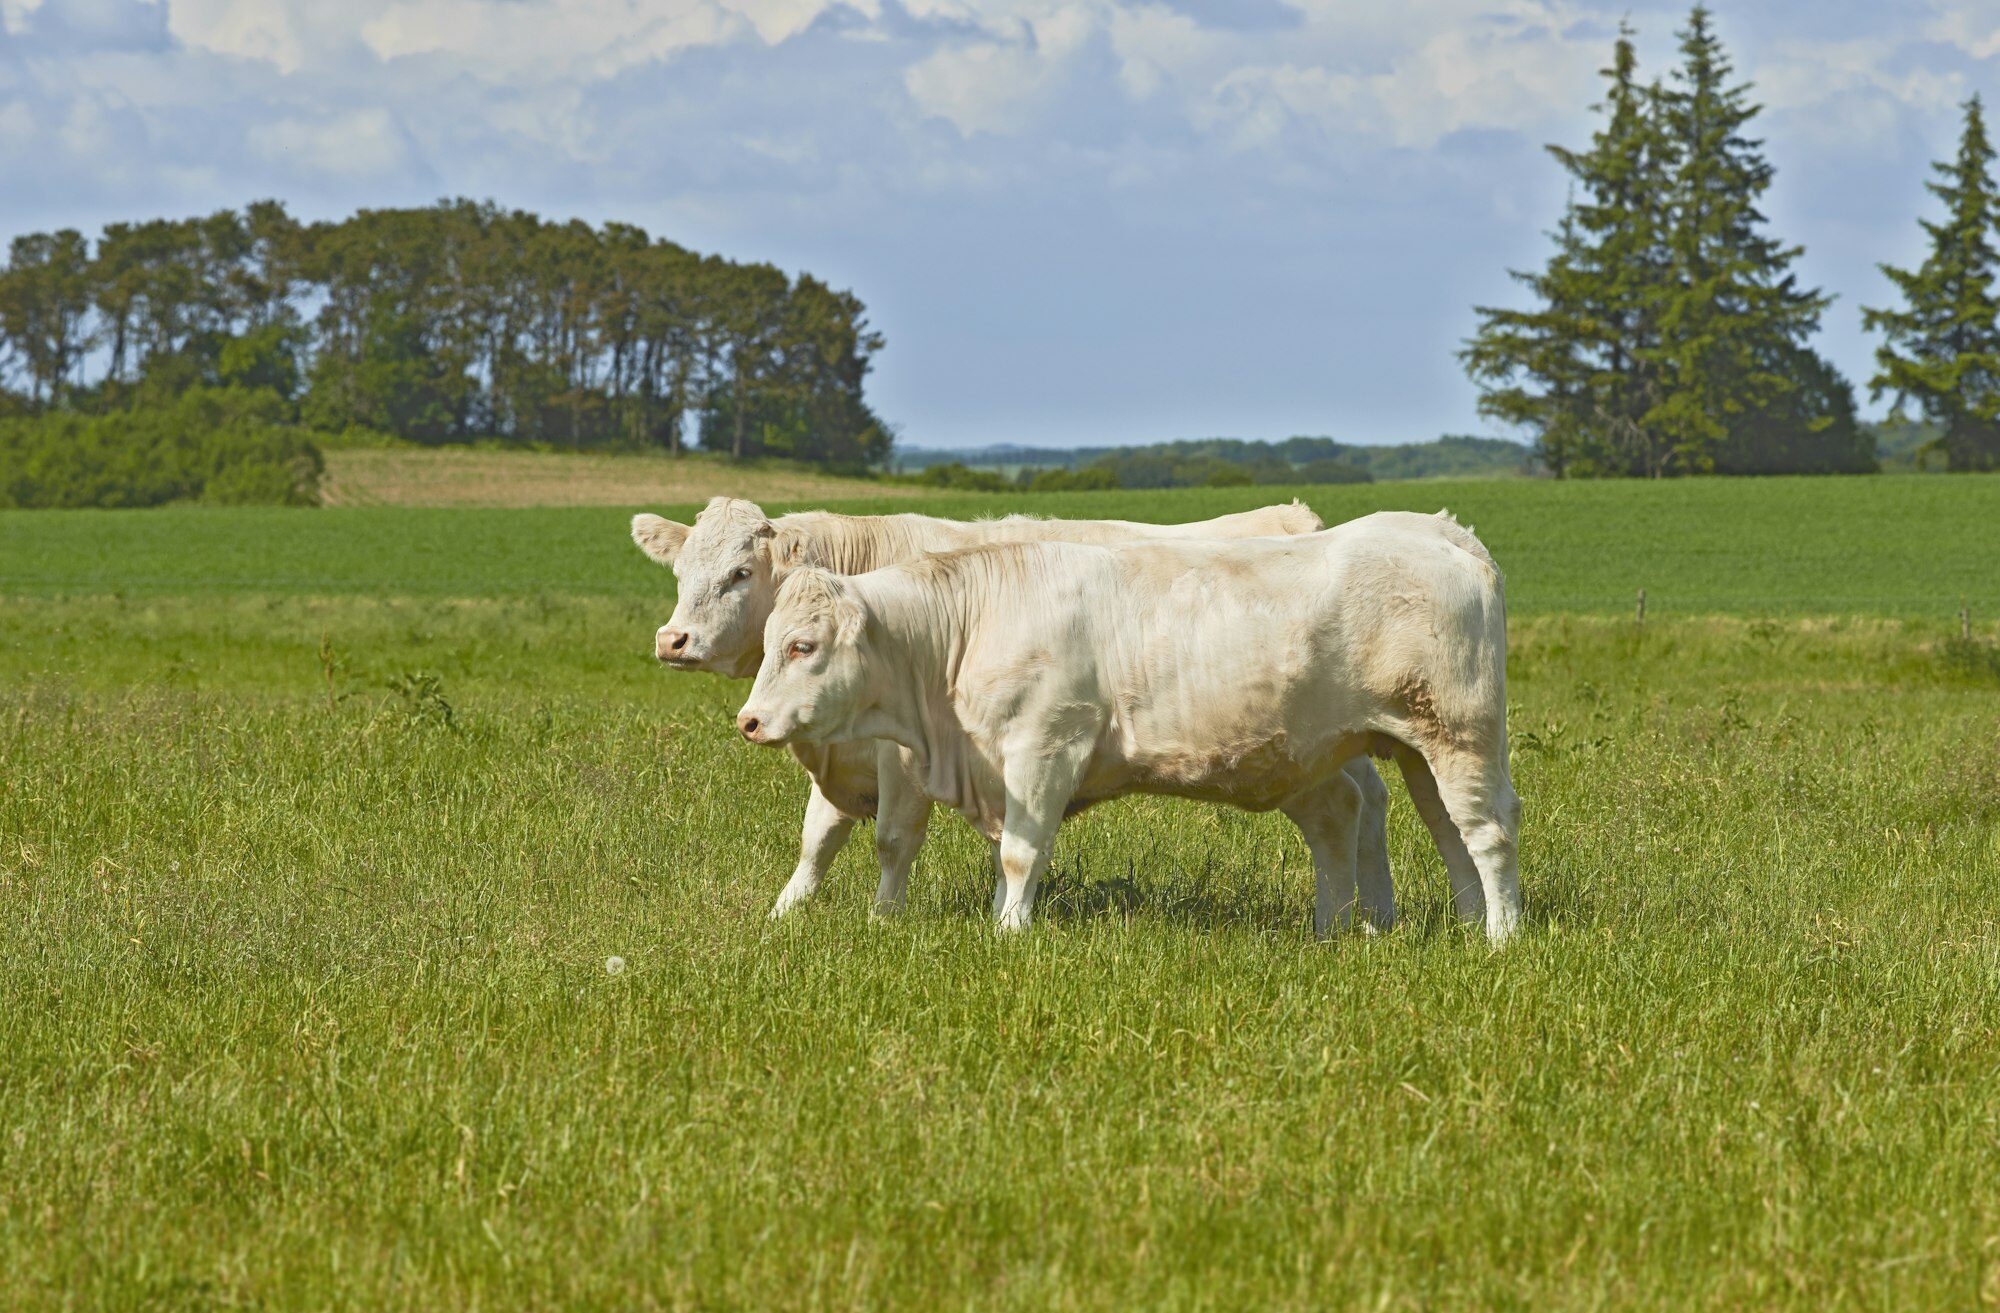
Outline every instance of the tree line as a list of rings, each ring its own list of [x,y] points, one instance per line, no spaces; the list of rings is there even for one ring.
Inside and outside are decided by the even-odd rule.
[[[1541,461],[1557,476],[1658,476],[1697,473],[1859,472],[1876,469],[1874,435],[1857,421],[1853,386],[1809,344],[1832,298],[1802,283],[1795,266],[1803,248],[1773,238],[1761,205],[1775,172],[1749,128],[1760,111],[1749,83],[1737,81],[1708,9],[1696,6],[1678,36],[1679,63],[1666,79],[1641,80],[1631,27],[1622,26],[1608,68],[1598,128],[1585,148],[1548,147],[1570,180],[1571,197],[1552,236],[1555,249],[1543,268],[1512,274],[1529,291],[1530,308],[1478,307],[1479,325],[1459,356],[1481,393],[1481,413],[1532,432]],[[1882,267],[1906,302],[1902,308],[1863,311],[1865,324],[1884,335],[1870,392],[1894,397],[1899,421],[1913,409],[1943,432],[1938,444],[1952,470],[2000,467],[2000,342],[1996,342],[1993,238],[2000,231],[1980,102],[1967,102],[1962,148],[1931,189],[1947,205],[1947,220],[1924,223],[1933,250],[1918,271]]]
[[[903,480],[926,486],[973,491],[1052,491],[1356,483],[1387,479],[1524,476],[1539,473],[1531,450],[1505,439],[1449,435],[1427,442],[1383,445],[1344,444],[1330,437],[1298,435],[1279,441],[1209,438],[1114,448],[1053,449],[1000,446],[965,452],[914,449],[896,452],[896,465],[913,471]]]
[[[0,415],[112,414],[168,405],[192,388],[252,389],[276,395],[288,420],[321,433],[363,429],[425,444],[489,437],[562,447],[679,450],[685,437],[739,457],[777,455],[857,468],[885,457],[892,437],[863,397],[871,359],[883,344],[858,299],[809,275],[700,255],[629,225],[558,222],[465,199],[423,208],[364,210],[336,222],[301,222],[270,200],[202,217],[109,224],[93,242],[74,229],[16,237],[0,279]]]

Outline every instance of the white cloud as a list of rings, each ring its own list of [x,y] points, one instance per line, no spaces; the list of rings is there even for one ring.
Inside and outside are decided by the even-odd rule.
[[[1574,116],[1593,94],[1600,42],[1584,42],[1543,29],[1523,33],[1449,27],[1392,54],[1378,71],[1332,59],[1314,63],[1246,64],[1224,73],[1191,112],[1200,127],[1222,133],[1239,149],[1298,148],[1292,128],[1305,129],[1321,140],[1341,140],[1351,146],[1388,145],[1404,149],[1427,149],[1452,133],[1470,128],[1543,132]]]
[[[260,159],[291,171],[344,181],[360,182],[398,175],[414,161],[410,140],[395,119],[385,108],[363,108],[318,118],[288,117],[250,127],[246,143]]]
[[[169,9],[169,29],[176,38],[195,48],[226,55],[272,63],[285,72],[297,71],[305,52],[305,44],[287,6],[262,0],[178,0]]]
[[[2000,55],[2000,14],[1989,0],[1934,0],[1938,12],[1926,31],[1932,38],[1954,45],[1976,59],[1990,59]]]
[[[724,5],[700,2],[650,6],[633,0],[528,0],[518,3],[495,3],[491,0],[399,0],[360,26],[360,34],[374,54],[386,59],[414,55],[436,55],[476,76],[487,79],[596,80],[688,47],[712,44],[746,32],[763,32],[755,20]],[[789,18],[765,14],[762,21],[774,32],[788,31]]]
[[[0,30],[11,34],[25,31],[29,16],[41,7],[45,0],[0,0]]]
[[[774,44],[797,34],[829,7],[828,0],[736,0],[722,7],[740,13],[755,29],[759,37],[767,44]],[[872,0],[854,6],[866,19],[880,19],[880,5]]]
[[[1049,96],[1073,74],[1071,63],[1100,28],[1098,16],[1084,5],[1049,5],[1008,16],[988,12],[980,26],[989,34],[986,38],[943,46],[911,65],[904,73],[903,84],[921,113],[949,120],[962,134],[1014,132],[1024,129]]]
[[[1120,61],[1118,71],[1121,86],[1134,100],[1145,100],[1216,59],[1226,40],[1186,15],[1149,5],[1116,10],[1108,24],[1112,46]]]
[[[1040,97],[1056,74],[1042,55],[1026,44],[984,42],[941,49],[907,69],[903,84],[924,113],[947,119],[963,133],[1004,132],[1021,124],[1025,113]]]

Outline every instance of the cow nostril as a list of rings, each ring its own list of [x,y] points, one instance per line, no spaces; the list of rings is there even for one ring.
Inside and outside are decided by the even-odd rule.
[[[672,636],[670,645],[673,651],[678,651],[684,649],[688,641],[688,634],[685,632],[678,632]]]
[[[755,717],[746,717],[740,723],[741,732],[747,736],[756,734],[761,721]]]

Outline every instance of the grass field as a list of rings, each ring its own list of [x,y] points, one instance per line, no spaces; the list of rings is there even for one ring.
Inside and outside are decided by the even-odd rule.
[[[1446,481],[1281,489],[1184,490],[846,501],[839,508],[870,513],[914,508],[971,518],[1013,512],[1158,520],[1197,519],[1291,498],[1299,492],[1330,523],[1380,509],[1452,510],[1477,529],[1507,571],[1510,614],[1630,613],[1638,588],[1647,590],[1649,613],[1772,615],[1872,614],[1947,619],[1965,602],[1989,618],[2000,608],[2000,481],[1905,476],[1882,478],[1644,482]],[[603,597],[650,607],[671,596],[671,577],[633,550],[624,529],[632,509],[652,509],[689,518],[700,503],[486,509],[386,507],[327,510],[172,508],[135,515],[119,512],[12,513],[0,517],[0,596],[50,595],[189,596],[224,594],[465,598],[506,596]]]
[[[1390,839],[1407,921],[1388,937],[1313,943],[1306,853],[1283,820],[1154,799],[1096,809],[1065,826],[1034,932],[1004,943],[986,925],[985,845],[940,816],[901,921],[871,924],[872,854],[858,835],[818,907],[775,927],[763,915],[791,866],[803,786],[784,758],[733,740],[743,685],[654,669],[646,655],[671,577],[639,560],[616,512],[591,510],[74,513],[0,515],[0,950],[0,1284],[8,1307],[119,1308],[1975,1308],[2000,1302],[2000,669],[1993,664],[2000,483],[1973,478],[1555,487],[1533,483],[1332,490],[1311,500],[1330,519],[1378,505],[1451,505],[1482,530],[1510,579],[1512,717],[1529,924],[1498,954],[1449,923],[1443,870],[1394,783]],[[952,510],[1199,516],[1256,502],[1254,492],[926,503]],[[1988,647],[1953,645],[1962,594]],[[1638,585],[1654,605],[1643,631],[1624,614]]]
[[[328,450],[321,499],[329,506],[521,507],[626,505],[636,501],[699,502],[720,493],[739,495],[746,478],[745,467],[708,454],[686,453],[679,457],[403,446]],[[752,464],[746,476],[773,499],[816,499],[913,496],[921,490],[836,476],[789,462],[769,461]]]

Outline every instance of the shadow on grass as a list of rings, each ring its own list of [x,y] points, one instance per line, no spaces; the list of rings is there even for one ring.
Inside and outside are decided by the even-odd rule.
[[[1264,935],[1311,937],[1314,911],[1311,875],[1288,871],[1282,880],[1211,861],[1198,870],[1166,864],[1151,870],[1132,862],[1114,874],[1094,874],[1071,863],[1053,866],[1041,882],[1034,908],[1037,921],[1076,926],[1105,921],[1158,921],[1207,930],[1237,928]],[[1477,933],[1454,917],[1442,866],[1397,879],[1397,936],[1426,940]],[[953,880],[942,896],[945,915],[990,920],[992,889],[984,870],[970,870]],[[1574,899],[1565,899],[1560,909],[1544,909],[1531,898],[1524,912],[1523,929],[1531,932],[1550,921],[1550,913],[1572,921],[1583,911]]]

